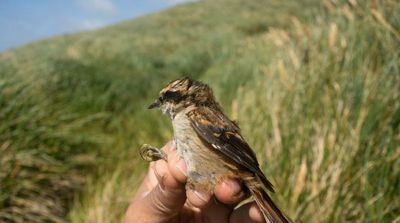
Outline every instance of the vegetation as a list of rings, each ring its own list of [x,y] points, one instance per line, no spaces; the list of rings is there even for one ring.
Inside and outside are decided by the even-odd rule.
[[[52,38],[0,54],[0,222],[119,222],[146,168],[146,163],[137,156],[139,144],[148,143],[160,146],[172,137],[169,120],[158,112],[144,109],[156,97],[160,88],[170,81],[184,75],[209,83],[228,114],[239,122],[245,137],[256,151],[267,177],[273,182],[277,191],[273,198],[298,222],[400,222],[400,56],[400,4],[394,0],[304,1],[210,0],[181,5],[165,11],[95,31]]]

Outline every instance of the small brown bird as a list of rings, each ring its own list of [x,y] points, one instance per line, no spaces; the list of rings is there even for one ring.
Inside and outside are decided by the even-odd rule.
[[[274,203],[266,192],[266,190],[274,191],[272,185],[266,178],[260,168],[255,154],[241,135],[238,125],[231,121],[224,114],[220,105],[215,101],[212,90],[209,86],[198,81],[186,78],[173,81],[160,91],[160,96],[154,103],[149,106],[149,109],[158,108],[165,114],[171,118],[174,132],[174,140],[178,153],[186,162],[188,169],[188,180],[186,186],[192,189],[212,191],[217,183],[227,178],[236,178],[243,182],[245,189],[249,191],[260,208],[267,223],[274,223],[289,222],[289,220],[283,213]]]

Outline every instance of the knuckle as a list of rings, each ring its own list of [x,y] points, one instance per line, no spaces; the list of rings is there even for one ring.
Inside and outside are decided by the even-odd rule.
[[[167,204],[167,200],[165,198],[162,194],[163,189],[159,186],[154,190],[158,190],[153,193],[151,193],[150,197],[151,205],[154,207],[152,207],[155,212],[161,215],[165,215],[171,213],[172,211],[171,207]]]

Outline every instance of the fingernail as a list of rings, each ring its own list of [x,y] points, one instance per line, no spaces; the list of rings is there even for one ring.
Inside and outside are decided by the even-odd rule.
[[[165,191],[165,187],[163,183],[159,183],[158,185],[161,192],[164,193]]]
[[[185,176],[187,176],[187,167],[185,161],[182,159],[180,157],[176,165],[177,170],[183,174]]]
[[[238,197],[243,195],[242,190],[240,185],[237,181],[233,180],[228,180],[224,182],[229,189],[230,187],[230,189],[232,193],[233,197]]]
[[[164,145],[162,149],[167,153],[173,150],[174,148],[174,146],[173,141],[170,141],[168,142]]]
[[[168,147],[172,147],[173,145],[173,141],[171,140],[170,142],[169,140],[165,146]]]
[[[250,208],[249,212],[250,218],[257,222],[265,222],[263,215],[260,209],[257,205],[258,204],[253,203]]]
[[[177,149],[175,148],[175,144],[173,140],[172,140],[168,142],[166,146],[170,149],[173,150]]]
[[[204,193],[193,190],[193,192],[198,198],[206,203],[208,202],[210,197],[209,194]]]

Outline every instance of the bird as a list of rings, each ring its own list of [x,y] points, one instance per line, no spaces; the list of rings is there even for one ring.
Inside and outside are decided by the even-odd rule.
[[[267,191],[274,192],[273,186],[263,173],[258,162],[256,155],[241,134],[239,126],[225,115],[222,108],[216,100],[211,89],[208,85],[190,78],[185,77],[173,81],[168,84],[160,91],[159,96],[148,108],[151,109],[158,108],[171,119],[173,128],[173,139],[177,152],[187,164],[188,172],[186,187],[191,189],[212,192],[216,184],[229,178],[234,178],[240,180],[245,190],[249,192],[259,207],[267,223],[285,223],[291,221],[272,200]],[[152,161],[163,158],[163,153],[154,149],[153,147],[148,147],[148,151],[152,157],[149,161]]]

